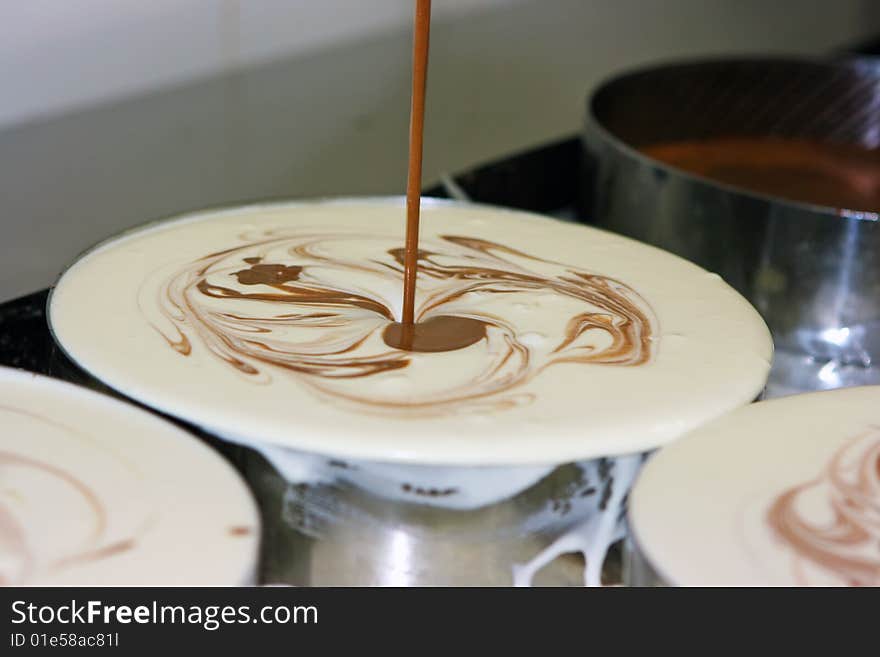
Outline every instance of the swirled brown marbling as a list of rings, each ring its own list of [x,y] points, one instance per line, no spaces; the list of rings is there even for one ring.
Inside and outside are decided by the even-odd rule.
[[[271,370],[291,372],[315,392],[368,409],[439,414],[463,410],[510,407],[530,400],[530,393],[515,390],[551,366],[559,363],[636,366],[651,360],[657,322],[648,303],[623,282],[589,271],[536,257],[488,240],[450,235],[423,241],[419,253],[419,289],[415,336],[405,337],[395,322],[403,272],[403,251],[397,239],[389,236],[276,229],[241,237],[242,244],[204,257],[174,272],[160,288],[159,310],[168,322],[153,322],[172,347],[185,356],[190,354],[195,337],[213,354],[255,381],[268,382]],[[447,367],[450,353],[469,350],[466,360]],[[150,299],[140,301],[148,316]]]
[[[810,584],[801,561],[808,562],[834,576],[843,584],[854,586],[880,586],[880,428],[872,428],[839,449],[819,477],[787,490],[775,498],[767,514],[767,520],[774,533],[795,555],[795,576],[800,584]],[[805,507],[818,501],[822,509],[821,519],[805,511]]]
[[[29,531],[16,509],[28,511],[28,492],[10,483],[0,497],[0,555],[2,563],[0,570],[0,586],[24,584],[41,571],[56,572],[85,562],[99,560],[132,549],[138,536],[132,535],[122,539],[110,539],[107,534],[107,510],[103,500],[88,484],[69,470],[37,458],[0,450],[0,473],[6,481],[14,480],[13,470],[49,479],[67,494],[57,504],[79,504],[88,510],[88,527],[82,527],[83,540],[71,542],[68,537],[56,535],[51,546],[41,545],[40,550],[52,556],[45,562],[36,557]],[[0,412],[26,415],[31,421],[48,424],[73,440],[81,441],[83,449],[94,449],[89,441],[80,437],[75,431],[52,419],[18,409],[0,405]],[[43,518],[42,522],[50,522],[51,518]]]

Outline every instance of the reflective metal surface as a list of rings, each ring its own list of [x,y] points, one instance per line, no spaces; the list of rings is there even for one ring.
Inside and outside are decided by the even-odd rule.
[[[641,457],[629,457],[633,471],[618,476],[617,463],[606,459],[558,467],[538,483],[506,500],[472,509],[453,509],[423,504],[412,504],[377,496],[364,489],[339,482],[297,483],[280,476],[270,464],[252,452],[243,471],[262,506],[267,533],[265,539],[274,546],[262,565],[264,582],[312,586],[506,586],[514,585],[571,586],[622,582],[620,540],[624,531],[624,499]],[[606,558],[607,543],[613,546]]]
[[[719,136],[770,136],[803,138],[875,148],[880,147],[880,59],[825,61],[773,59],[745,59],[683,63],[639,71],[616,78],[600,86],[590,99],[584,138],[585,149],[595,163],[594,220],[600,226],[664,248],[721,275],[755,305],[770,326],[778,352],[767,395],[880,382],[880,215],[870,212],[854,212],[788,202],[716,183],[649,159],[636,149],[654,143]]]
[[[622,576],[624,585],[638,587],[658,587],[667,585],[654,569],[638,545],[631,532],[623,544],[622,553]]]

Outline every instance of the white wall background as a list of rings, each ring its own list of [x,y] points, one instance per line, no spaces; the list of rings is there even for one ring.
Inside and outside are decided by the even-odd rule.
[[[44,117],[273,60],[330,49],[378,35],[409,29],[413,0],[0,0],[0,7],[0,127]],[[434,0],[434,20],[463,27],[477,15],[490,13],[497,27],[514,22],[528,31],[528,38],[518,44],[518,59],[539,65],[556,64],[566,55],[580,55],[578,66],[587,75],[610,55],[629,61],[681,53],[735,49],[811,51],[878,27],[880,9],[873,0],[546,0]],[[480,54],[496,60],[510,53],[482,49]]]
[[[0,256],[0,301],[46,286],[78,251],[111,233],[151,218],[202,206],[266,197],[399,192],[404,188],[409,81],[411,0],[0,0]],[[735,52],[820,53],[880,32],[880,3],[871,0],[435,0],[426,142],[426,179],[578,130],[587,90],[610,71],[672,57]]]
[[[408,26],[413,0],[1,0],[0,5],[0,83],[5,91],[0,110],[0,126],[6,125],[186,81],[278,57],[302,54]],[[436,19],[453,19],[480,9],[510,4],[510,0],[438,0],[433,3]]]

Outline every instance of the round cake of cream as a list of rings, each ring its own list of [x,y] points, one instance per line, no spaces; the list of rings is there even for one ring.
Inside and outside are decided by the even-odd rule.
[[[756,311],[719,277],[660,250],[606,232],[527,213],[484,206],[423,200],[416,319],[429,335],[420,352],[405,351],[389,345],[388,330],[401,316],[404,202],[396,198],[280,203],[204,212],[152,224],[103,243],[82,257],[63,274],[50,300],[50,322],[57,341],[78,364],[126,395],[227,437],[343,458],[436,465],[541,465],[649,450],[755,398],[764,386],[773,350],[768,330]]]
[[[630,527],[640,551],[663,581],[670,584],[735,586],[880,585],[880,385],[792,396],[747,406],[695,431],[656,454],[643,469],[629,499]]]
[[[0,368],[0,463],[3,484],[0,490],[0,585],[55,586],[80,585],[236,585],[253,583],[256,573],[260,521],[251,496],[239,477],[218,455],[192,437],[152,414],[79,387],[19,370]]]

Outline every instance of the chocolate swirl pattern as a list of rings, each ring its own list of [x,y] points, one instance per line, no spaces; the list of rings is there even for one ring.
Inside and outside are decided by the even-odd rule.
[[[122,534],[110,531],[107,508],[101,494],[75,473],[62,466],[37,458],[0,449],[0,474],[5,485],[0,498],[0,586],[24,584],[32,579],[52,574],[89,561],[97,561],[130,550],[136,545],[138,537],[151,522],[146,517],[138,527],[132,526]],[[128,464],[107,452],[97,453],[93,444],[75,430],[53,420],[19,409],[0,406],[0,420],[6,414],[23,416],[31,425],[42,424],[47,431],[68,441],[75,441],[81,450],[94,453],[105,468],[119,470],[119,481],[139,481],[140,474]],[[35,519],[49,523],[59,508],[82,519],[72,533],[53,531],[48,541],[41,537],[41,531],[36,528]],[[56,501],[46,507],[47,490]]]
[[[873,428],[839,448],[821,474],[817,478],[787,490],[775,498],[765,516],[774,534],[794,554],[794,575],[800,585],[810,584],[807,566],[817,567],[836,578],[842,584],[853,586],[880,586],[880,427]]]
[[[0,585],[50,586],[83,585],[206,585],[251,583],[254,579],[259,535],[259,521],[254,503],[242,481],[222,458],[183,431],[129,405],[70,384],[25,372],[0,367],[0,562]],[[194,550],[194,546],[209,545],[211,550]]]
[[[191,356],[194,338],[236,371],[257,383],[267,383],[280,372],[290,373],[320,396],[365,410],[407,415],[444,414],[463,411],[498,410],[529,402],[532,395],[521,387],[552,366],[563,364],[633,367],[649,362],[655,347],[656,321],[650,305],[622,281],[533,256],[485,239],[448,235],[423,242],[419,257],[416,339],[409,350],[400,349],[396,330],[403,271],[403,251],[391,236],[278,229],[240,236],[241,244],[206,256],[174,272],[159,289],[158,306],[166,322],[153,325],[181,356]],[[452,377],[435,377],[437,358],[454,363]],[[156,300],[153,294],[141,293],[141,305],[148,317]]]

